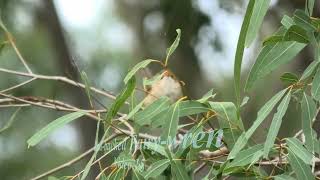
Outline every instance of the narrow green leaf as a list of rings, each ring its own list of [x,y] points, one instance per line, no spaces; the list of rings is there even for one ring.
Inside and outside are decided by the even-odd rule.
[[[307,31],[308,31],[312,32],[317,31],[317,27],[315,27],[312,23],[310,18],[304,11],[300,10],[296,10],[294,14],[294,17],[293,17],[295,24],[296,24],[302,28],[303,28]]]
[[[316,105],[312,98],[306,94],[304,92],[303,97],[301,104],[302,123],[302,126],[303,132],[305,136],[306,142],[306,146],[311,152],[315,152],[315,148],[316,149],[314,141],[316,138],[314,135],[312,126],[313,124],[313,120],[316,116],[317,114],[316,110],[317,111]]]
[[[299,140],[295,138],[287,138],[286,141],[289,149],[298,157],[307,164],[312,164],[313,154],[312,154],[306,149],[305,148]]]
[[[166,97],[162,97],[152,103],[151,105],[147,106],[144,110],[137,113],[135,117],[135,122],[140,125],[150,125],[154,118],[155,117],[166,110],[167,110],[170,105],[170,99]]]
[[[22,108],[18,108],[12,115],[5,125],[0,130],[0,134],[4,132],[5,131],[10,128],[14,121],[16,116],[20,110]]]
[[[168,159],[162,159],[164,160],[160,160],[150,165],[150,166],[146,172],[144,176],[145,179],[154,178],[155,178],[161,174],[162,174],[165,169],[169,166],[170,162],[170,160]]]
[[[240,152],[238,154],[230,164],[228,164],[226,168],[228,169],[229,168],[239,166],[244,166],[255,162],[259,160],[259,158],[263,156],[263,144],[258,144]],[[256,152],[257,154],[255,154]],[[256,155],[258,154],[258,156]]]
[[[105,121],[110,123],[112,119],[113,118],[115,117],[119,110],[130,96],[131,96],[135,88],[136,81],[134,77],[132,77],[128,82],[125,87],[116,98],[116,99],[112,105],[109,109],[106,116]]]
[[[312,16],[315,3],[315,0],[307,0],[307,4],[306,8],[309,15],[310,16]]]
[[[295,41],[301,43],[305,43],[305,44],[309,43],[309,39],[307,33],[304,29],[297,25],[292,25],[287,31],[284,36],[284,40],[287,41]]]
[[[209,102],[210,105],[213,111],[217,113],[218,117],[219,125],[220,128],[225,129],[229,129],[229,131],[224,130],[224,140],[227,142],[228,148],[232,149],[234,147],[234,143],[238,140],[237,139],[244,130],[242,121],[238,118],[237,114],[237,110],[234,104],[230,102]]]
[[[142,108],[144,101],[142,101],[134,107],[129,113],[126,117],[126,119],[130,119]]]
[[[162,140],[166,140],[169,138],[174,138],[176,135],[178,127],[179,121],[179,106],[180,102],[178,100],[178,102],[171,106],[168,112],[165,120],[166,120],[165,124],[163,126],[163,132],[161,138]]]
[[[300,81],[304,80],[309,77],[314,73],[320,62],[320,61],[313,61],[306,69],[303,74],[301,78],[300,77]]]
[[[314,179],[314,177],[311,170],[310,166],[306,164],[291,151],[293,150],[288,149],[289,154],[288,157],[289,164],[290,164],[292,168],[294,173],[297,175],[297,179],[300,180],[305,180]]]
[[[289,91],[285,97],[283,99],[279,105],[277,109],[277,111],[274,115],[267,137],[264,148],[264,157],[267,158],[269,153],[269,152],[273,146],[277,135],[279,131],[282,121],[282,119],[286,112],[291,98],[291,92]]]
[[[301,43],[295,42],[279,42],[281,43],[277,43],[274,45],[270,45],[263,47],[263,48],[259,55],[250,72],[247,80],[245,88],[247,92],[254,84],[258,79],[261,79],[280,66],[289,62],[307,45]]]
[[[166,55],[165,66],[167,66],[169,58],[173,53],[175,51],[179,44],[181,35],[181,31],[180,29],[176,29],[177,35],[175,40],[172,44],[166,51]]]
[[[233,159],[238,153],[247,143],[247,142],[252,135],[260,125],[266,117],[270,114],[272,110],[275,106],[281,99],[284,95],[287,90],[288,89],[285,89],[279,92],[275,95],[259,110],[257,114],[257,118],[254,122],[252,126],[249,128],[247,132],[245,132],[240,136],[235,144],[234,148],[231,151],[228,157],[228,159]]]
[[[246,48],[247,46],[248,48],[255,38],[260,28],[264,18],[266,14],[269,7],[270,1],[271,0],[259,0],[261,1],[256,1],[253,9],[252,16],[249,27],[246,40]]]
[[[181,161],[173,161],[175,162],[171,164],[171,170],[175,179],[180,180],[191,180],[190,176],[188,174],[186,169],[184,165],[182,165]]]
[[[315,100],[320,101],[320,66],[319,68],[318,66],[317,71],[314,77],[312,84],[311,92],[312,96]]]
[[[167,157],[167,153],[165,152],[165,148],[158,143],[148,142],[144,142],[143,145],[143,147],[147,147],[146,148],[158,153],[166,157]],[[159,139],[158,139],[159,141],[161,140]]]
[[[246,36],[247,36],[253,10],[255,4],[255,0],[250,0],[248,5],[242,25],[238,41],[235,57],[234,70],[234,82],[237,106],[238,108],[240,105],[240,96],[241,92],[240,88],[241,84],[240,80],[241,72],[241,68],[242,62],[245,46],[246,40]]]
[[[29,147],[35,146],[37,144],[42,140],[48,136],[49,134],[65,125],[66,124],[86,114],[86,112],[80,111],[76,112],[74,112],[61,117],[53,121],[39,131],[30,138],[27,140],[28,146]]]
[[[140,62],[133,67],[129,72],[124,79],[124,83],[127,84],[130,79],[141,69],[146,67],[147,66],[152,62],[153,62],[157,61],[155,60],[147,59],[149,60],[145,60]]]
[[[289,72],[285,72],[287,73],[282,74],[280,78],[280,80],[284,82],[285,83],[293,84],[298,82],[299,80],[297,76],[297,75],[294,74]]]
[[[187,116],[195,114],[198,114],[206,112],[211,111],[211,110],[208,106],[197,101],[181,101],[179,107],[180,112],[179,115],[180,117]]]

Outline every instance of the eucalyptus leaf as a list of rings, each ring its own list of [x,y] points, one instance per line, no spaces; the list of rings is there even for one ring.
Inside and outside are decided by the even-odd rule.
[[[248,48],[255,38],[260,28],[264,18],[266,14],[269,7],[270,1],[271,0],[261,0],[255,2],[252,14],[252,18],[251,18],[249,27],[246,40],[246,48],[247,46]]]
[[[168,109],[168,108],[170,105],[170,99],[166,97],[161,97],[145,108],[144,110],[137,113],[136,112],[135,121],[136,123],[142,126],[143,125],[150,125],[154,117]]]
[[[245,89],[248,91],[254,84],[257,80],[261,79],[280,66],[289,62],[307,45],[301,43],[295,42],[279,42],[274,45],[270,45],[263,47],[262,51],[260,53],[249,74],[246,84]]]
[[[128,82],[125,87],[116,98],[114,102],[109,109],[105,118],[105,121],[108,123],[110,123],[113,117],[114,118],[116,116],[120,108],[124,105],[126,101],[132,94],[134,92],[136,81],[134,77],[132,77]]]
[[[53,121],[40,130],[27,140],[28,146],[29,147],[35,146],[36,145],[50,134],[56,130],[69,123],[74,120],[83,116],[87,113],[83,111],[77,111],[63,116]]]
[[[289,41],[295,41],[301,43],[305,43],[305,44],[309,43],[309,39],[307,33],[304,29],[297,25],[292,25],[287,31],[284,36],[284,39],[282,40]]]
[[[288,89],[285,89],[279,92],[275,95],[266,103],[264,105],[258,112],[257,114],[257,118],[254,122],[252,126],[245,132],[241,134],[241,135],[237,140],[234,147],[229,154],[228,159],[233,159],[238,153],[247,143],[247,142],[266,117],[270,114],[272,110],[275,106],[281,99],[284,95],[287,90]]]
[[[166,51],[166,56],[165,65],[169,64],[168,63],[169,57],[171,56],[178,46],[180,41],[181,35],[181,31],[180,29],[176,29],[177,35],[175,40],[171,46]]]
[[[253,11],[254,11],[255,0],[250,0],[248,4],[244,19],[241,28],[240,33],[236,50],[234,66],[234,81],[235,91],[237,103],[237,107],[241,106],[240,105],[240,93],[241,80],[240,82],[241,74],[241,68],[244,51],[245,48],[246,38],[248,34],[249,27]]]
[[[317,71],[312,82],[311,92],[312,96],[315,100],[320,101],[320,68],[318,65]]]
[[[147,67],[151,62],[155,62],[157,60],[148,59],[143,61],[142,61],[135,65],[128,73],[124,79],[125,84],[127,84],[132,77],[141,69]]]
[[[283,76],[282,74],[280,78],[282,82],[283,81],[285,83],[293,84],[298,82],[299,80],[297,76],[297,75],[294,74],[289,72],[284,73]]]
[[[178,100],[178,102],[171,106],[166,116],[165,123],[163,126],[163,132],[161,136],[162,141],[163,140],[167,140],[170,138],[175,138],[178,129],[179,119],[179,112],[180,114],[179,106],[180,102]]]
[[[298,157],[303,161],[304,161],[304,163],[312,165],[312,161],[313,157],[312,153],[309,152],[302,144],[298,139],[294,138],[287,138],[286,141],[289,149]]]
[[[303,28],[308,31],[312,32],[317,31],[317,27],[315,27],[312,23],[310,18],[304,11],[300,10],[296,10],[294,14],[294,17],[293,17],[295,24],[296,24],[302,28]]]
[[[292,168],[294,173],[297,175],[297,179],[300,180],[305,180],[314,179],[314,177],[311,170],[310,166],[306,164],[299,158],[293,153],[291,149],[288,149],[289,154],[288,156],[288,160]]]
[[[291,98],[291,92],[289,92],[283,99],[279,105],[277,109],[277,112],[275,113],[270,127],[268,133],[264,148],[264,157],[267,158],[269,153],[269,152],[273,146],[277,135],[279,131],[282,121],[282,119],[286,112]]]
[[[144,176],[145,179],[154,178],[155,178],[161,174],[162,174],[165,169],[170,165],[170,160],[168,159],[162,159],[164,160],[160,160],[150,165],[150,166],[147,170]]]
[[[244,166],[249,164],[254,163],[259,160],[259,158],[263,156],[263,144],[258,144],[240,152],[237,155],[231,163],[227,165],[226,169],[233,167],[240,166],[238,167]]]
[[[303,96],[301,104],[302,125],[303,132],[305,136],[306,143],[306,147],[310,150],[308,151],[315,152],[316,150],[316,146],[314,140],[316,139],[316,135],[315,137],[312,126],[313,124],[313,119],[316,117],[317,113],[317,109],[316,104],[311,97],[304,93]]]
[[[224,131],[224,140],[227,142],[228,148],[232,149],[234,147],[234,143],[238,140],[237,139],[244,130],[242,121],[238,118],[237,114],[237,110],[234,104],[230,102],[209,102],[210,105],[212,109],[215,113],[217,113],[219,123],[219,127],[223,129],[228,129],[231,131]]]
[[[320,61],[313,61],[313,62],[309,64],[309,65],[305,70],[303,74],[300,79],[300,81],[304,80],[309,77],[314,73],[318,66],[320,62]]]

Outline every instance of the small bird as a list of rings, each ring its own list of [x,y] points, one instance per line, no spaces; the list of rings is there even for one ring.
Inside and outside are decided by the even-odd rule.
[[[168,70],[166,70],[162,73],[162,77],[158,81],[154,82],[148,90],[148,94],[145,98],[143,102],[143,106],[146,107],[153,103],[156,100],[161,97],[167,96],[173,103],[179,99],[183,96],[181,83],[180,82],[172,72]]]

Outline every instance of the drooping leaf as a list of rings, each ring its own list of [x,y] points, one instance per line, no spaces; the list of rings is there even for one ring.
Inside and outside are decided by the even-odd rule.
[[[289,149],[298,157],[307,164],[312,164],[313,155],[306,149],[298,139],[294,138],[287,138],[286,141]]]
[[[256,119],[251,127],[239,137],[234,147],[229,154],[228,159],[233,159],[238,153],[247,143],[247,142],[252,135],[260,125],[266,117],[270,114],[272,110],[275,106],[281,99],[284,95],[287,90],[288,89],[285,89],[279,92],[275,95],[258,111],[257,115],[257,119]]]
[[[150,166],[147,170],[144,176],[145,179],[154,178],[155,178],[161,174],[162,174],[165,169],[169,166],[170,162],[170,160],[168,159],[162,159],[164,160],[160,160],[150,165]]]
[[[317,71],[312,82],[312,86],[311,91],[312,96],[315,100],[320,101],[320,66],[318,66]]]
[[[146,67],[147,66],[152,62],[154,62],[157,60],[147,59],[149,60],[145,60],[140,62],[133,67],[128,73],[124,79],[124,83],[127,84],[132,77],[141,69]]]
[[[244,19],[242,24],[240,33],[237,46],[235,57],[234,68],[234,82],[237,106],[238,108],[240,105],[240,96],[241,90],[240,88],[241,84],[240,80],[241,72],[241,68],[244,51],[245,47],[246,39],[247,36],[250,23],[254,7],[256,1],[254,0],[250,0],[248,5],[247,8]]]
[[[180,180],[191,180],[191,179],[187,172],[186,167],[182,165],[181,161],[178,161],[174,160],[174,163],[171,164],[171,170],[175,179]]]
[[[180,117],[187,116],[195,114],[198,114],[206,112],[211,111],[211,110],[208,106],[201,103],[197,101],[193,101],[189,100],[191,101],[182,101],[180,104],[179,108],[180,112],[179,115]]]
[[[284,36],[284,39],[282,40],[289,41],[295,41],[301,43],[305,43],[305,44],[309,43],[309,39],[307,33],[304,29],[297,25],[292,25],[287,31]]]
[[[166,121],[164,125],[163,126],[163,132],[161,136],[162,141],[163,140],[166,140],[170,138],[174,138],[176,135],[178,129],[179,119],[180,115],[179,117],[180,110],[179,109],[180,102],[178,100],[178,102],[171,106],[166,116],[165,121]]]
[[[283,81],[285,83],[292,84],[297,83],[299,80],[297,76],[297,75],[294,74],[289,72],[285,72],[287,73],[282,74],[280,78],[282,82]]]
[[[39,131],[32,136],[32,137],[27,140],[28,146],[29,147],[35,146],[37,144],[42,140],[48,136],[50,134],[56,130],[76,119],[86,114],[86,112],[82,111],[77,111],[79,112],[74,112],[63,116],[53,121],[47,125]]]
[[[254,163],[259,160],[259,158],[263,156],[263,144],[260,144],[253,146],[238,153],[237,155],[231,163],[227,165],[226,169],[233,167],[240,166],[244,166],[249,164]],[[257,153],[258,153],[258,156],[254,154]]]
[[[316,146],[315,142],[316,136],[314,135],[314,131],[312,127],[313,123],[313,120],[316,116],[317,112],[316,105],[312,98],[306,94],[304,92],[301,106],[302,122],[302,126],[303,132],[305,136],[306,143],[306,147],[308,148],[310,152],[315,152],[316,150]]]
[[[318,66],[320,62],[320,61],[313,61],[305,70],[303,74],[300,79],[300,81],[304,80],[309,77],[314,73]]]
[[[252,18],[251,18],[249,27],[246,40],[246,48],[247,46],[248,48],[255,38],[260,28],[264,18],[266,14],[269,7],[270,1],[271,0],[261,0],[255,2],[252,14]]]
[[[131,119],[133,116],[134,118],[134,116],[142,107],[144,102],[142,101],[134,107],[129,113],[126,117],[126,119]]]
[[[128,82],[125,87],[116,98],[114,102],[109,109],[106,116],[105,121],[109,123],[111,122],[112,118],[114,118],[118,112],[119,110],[126,101],[132,94],[135,88],[136,81],[134,77],[132,77]]]
[[[177,35],[175,40],[171,46],[166,50],[166,56],[165,65],[169,64],[168,63],[169,58],[173,53],[175,51],[179,44],[181,35],[181,31],[180,29],[176,29]]]
[[[209,102],[210,105],[213,111],[218,114],[219,127],[223,129],[229,129],[229,131],[224,131],[224,140],[227,142],[228,148],[232,148],[237,139],[244,130],[242,121],[238,118],[237,114],[237,110],[234,104],[230,102]]]
[[[300,180],[314,179],[314,177],[311,170],[310,166],[306,164],[291,151],[293,150],[288,149],[289,154],[288,157],[289,164],[290,164],[292,168],[294,173],[297,175],[297,179]]]
[[[167,155],[165,151],[165,148],[159,144],[161,144],[161,142],[160,138],[156,140],[154,141],[156,142],[145,142],[143,143],[143,147],[151,150],[160,154],[165,157],[167,157]]]
[[[151,105],[147,106],[144,110],[137,113],[135,117],[135,122],[140,125],[142,126],[143,125],[151,124],[152,121],[154,117],[168,109],[168,108],[170,105],[170,99],[166,97],[162,97],[152,103]]]
[[[279,42],[274,45],[270,45],[263,47],[263,48],[259,55],[250,72],[247,80],[245,89],[248,91],[254,84],[257,80],[261,79],[280,66],[287,63],[293,59],[306,45],[301,43],[295,42]]]
[[[268,133],[264,148],[264,157],[267,158],[269,153],[269,152],[273,146],[277,135],[279,131],[282,121],[282,119],[286,112],[291,98],[291,92],[289,91],[285,97],[283,99],[277,108],[277,112],[275,113],[270,127]]]

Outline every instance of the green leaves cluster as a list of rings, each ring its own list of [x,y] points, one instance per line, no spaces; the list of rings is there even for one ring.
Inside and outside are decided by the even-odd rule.
[[[129,174],[134,179],[191,179],[196,168],[194,161],[204,162],[209,169],[204,179],[220,179],[227,176],[241,177],[248,176],[257,179],[314,179],[315,155],[320,153],[320,142],[313,128],[313,123],[319,111],[320,91],[320,45],[320,19],[311,17],[315,0],[307,0],[305,11],[298,10],[290,17],[286,15],[282,19],[280,28],[263,42],[261,50],[249,73],[244,87],[241,87],[241,66],[245,48],[250,46],[255,39],[267,11],[270,0],[249,0],[238,41],[235,57],[234,70],[235,102],[222,102],[212,101],[215,96],[213,89],[197,100],[188,100],[182,99],[172,103],[168,97],[160,97],[149,106],[143,108],[143,101],[136,103],[132,100],[131,104],[138,104],[130,110],[124,121],[133,125],[135,134],[122,134],[114,148],[106,150],[101,149],[110,133],[112,128],[122,127],[122,123],[116,123],[115,118],[129,98],[133,97],[136,86],[135,74],[140,70],[147,67],[151,63],[156,62],[167,68],[170,57],[178,46],[181,38],[181,30],[177,29],[177,35],[172,45],[167,49],[165,59],[161,61],[149,59],[143,61],[134,66],[124,79],[125,86],[108,110],[106,116],[101,120],[105,125],[103,136],[99,141],[99,130],[98,129],[93,153],[82,174],[81,179],[86,178],[100,151],[106,156],[113,153],[120,158],[112,163],[115,168],[102,175],[103,179],[121,179]],[[242,103],[240,102],[242,94],[252,89],[257,82],[262,80],[273,71],[293,60],[307,45],[313,47],[315,54],[314,61],[306,68],[301,77],[291,72],[286,72],[279,78],[287,87],[277,93],[260,108],[252,125],[246,131],[241,116],[242,109],[248,103],[249,97],[244,97]],[[294,100],[301,104],[301,129],[306,141],[294,137],[278,138],[278,134],[290,103]],[[55,130],[80,117],[88,114],[84,111],[78,111],[61,117],[50,123],[30,138],[27,142],[29,146],[34,146]],[[264,143],[255,143],[251,137],[270,115],[272,119]],[[285,165],[278,162],[282,168],[278,168],[277,174],[268,174],[260,164],[269,162],[281,154]],[[206,161],[200,155],[206,150],[213,152],[223,151],[219,148],[227,148],[230,152],[222,155],[221,161]],[[141,141],[140,133],[152,133],[156,132],[158,138],[148,142],[142,141],[136,146],[135,142]],[[81,74],[85,81],[87,94],[91,103],[90,89],[86,74]],[[160,79],[162,75],[158,75],[148,80],[144,80],[144,85],[149,85]],[[123,146],[127,147],[123,152],[115,153],[115,147]],[[215,143],[205,144],[209,142],[223,141],[223,147],[217,147]],[[207,135],[211,128],[215,130],[214,136]],[[181,119],[190,118],[194,122],[186,123]],[[139,164],[135,160],[143,160],[143,170]],[[186,127],[188,127],[187,133],[180,133]],[[178,134],[185,136],[181,139],[177,138]],[[131,146],[140,152],[131,151]],[[211,122],[215,122],[215,127],[213,128]],[[129,166],[119,166],[125,163]],[[220,139],[221,132],[224,138]],[[219,127],[222,131],[217,131]]]

